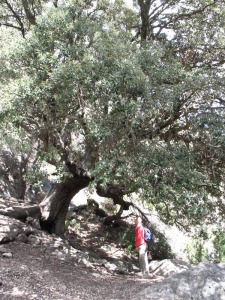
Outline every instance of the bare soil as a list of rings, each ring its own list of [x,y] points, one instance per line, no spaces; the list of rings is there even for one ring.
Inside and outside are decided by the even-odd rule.
[[[93,263],[91,266],[85,265],[71,256],[64,256],[59,250],[58,255],[51,253],[51,245],[42,243],[37,245],[15,241],[1,246],[10,250],[13,255],[11,258],[0,256],[0,299],[5,300],[19,299],[56,300],[74,300],[83,299],[104,300],[113,300],[134,299],[137,294],[144,289],[157,282],[162,281],[162,277],[152,278],[141,278],[138,273],[134,272],[119,274],[111,272],[103,266],[97,266],[93,268]],[[76,222],[80,226],[71,228],[69,233],[67,231],[66,238],[67,242],[75,248],[80,250],[82,253],[86,251],[97,259],[109,259],[113,257],[114,259],[132,261],[137,264],[137,257],[129,257],[121,242],[116,238],[112,241],[112,236],[119,237],[118,232],[125,229],[121,228],[112,228],[107,241],[107,235],[105,230],[100,223],[95,217],[89,218],[85,214],[77,217]],[[110,245],[110,249],[108,252],[104,245]]]
[[[58,300],[97,299],[113,300],[120,299],[133,299],[137,293],[160,279],[142,279],[135,275],[113,275],[103,271],[94,272],[86,267],[82,266],[70,259],[66,260],[61,260],[54,256],[47,254],[44,247],[39,247],[28,244],[14,242],[7,245],[13,254],[13,258],[0,257],[1,273],[0,299],[4,300],[19,299]]]

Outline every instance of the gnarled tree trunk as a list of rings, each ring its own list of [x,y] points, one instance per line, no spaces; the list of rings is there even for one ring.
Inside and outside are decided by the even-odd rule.
[[[66,179],[65,182],[56,184],[53,187],[49,192],[45,198],[40,204],[41,214],[41,221],[40,223],[42,228],[50,233],[54,233],[59,236],[63,236],[65,228],[65,220],[70,202],[73,197],[82,189],[88,186],[91,180],[89,177],[78,176],[74,176],[74,177]]]

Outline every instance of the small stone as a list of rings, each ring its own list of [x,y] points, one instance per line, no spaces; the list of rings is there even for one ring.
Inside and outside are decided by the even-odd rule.
[[[3,257],[12,258],[13,254],[12,256],[12,253],[3,253],[2,255]]]
[[[41,241],[40,240],[37,236],[31,235],[28,237],[28,242],[31,244],[36,246],[41,244]]]
[[[26,222],[26,223],[30,225],[36,229],[40,230],[41,229],[39,220],[37,219],[35,219],[31,217],[27,217]]]
[[[67,289],[66,285],[61,285],[61,289],[65,291],[66,289],[67,291]]]
[[[7,248],[0,248],[0,253],[11,253],[11,250]]]
[[[97,261],[98,264],[103,266],[107,264],[109,262],[105,259],[101,259]]]
[[[28,236],[27,238],[26,234],[22,233],[18,235],[17,240],[18,241],[22,242],[23,243],[27,243],[28,241]]]

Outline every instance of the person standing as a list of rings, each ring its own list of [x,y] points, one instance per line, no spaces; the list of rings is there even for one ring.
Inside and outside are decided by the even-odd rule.
[[[135,241],[136,251],[138,252],[139,258],[139,263],[142,274],[143,275],[149,275],[149,269],[147,252],[148,250],[148,246],[144,238],[144,227],[142,221],[143,220],[139,217],[137,217],[135,221],[135,227],[136,225],[135,234]]]

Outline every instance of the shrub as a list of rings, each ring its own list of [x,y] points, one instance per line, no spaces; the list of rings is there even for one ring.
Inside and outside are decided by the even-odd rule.
[[[186,249],[190,262],[196,264],[205,261],[207,261],[207,253],[205,248],[204,245],[203,241],[201,239],[199,240],[194,239],[192,242],[187,245]]]
[[[225,234],[221,232],[219,232],[216,236],[213,242],[219,262],[225,263]]]

